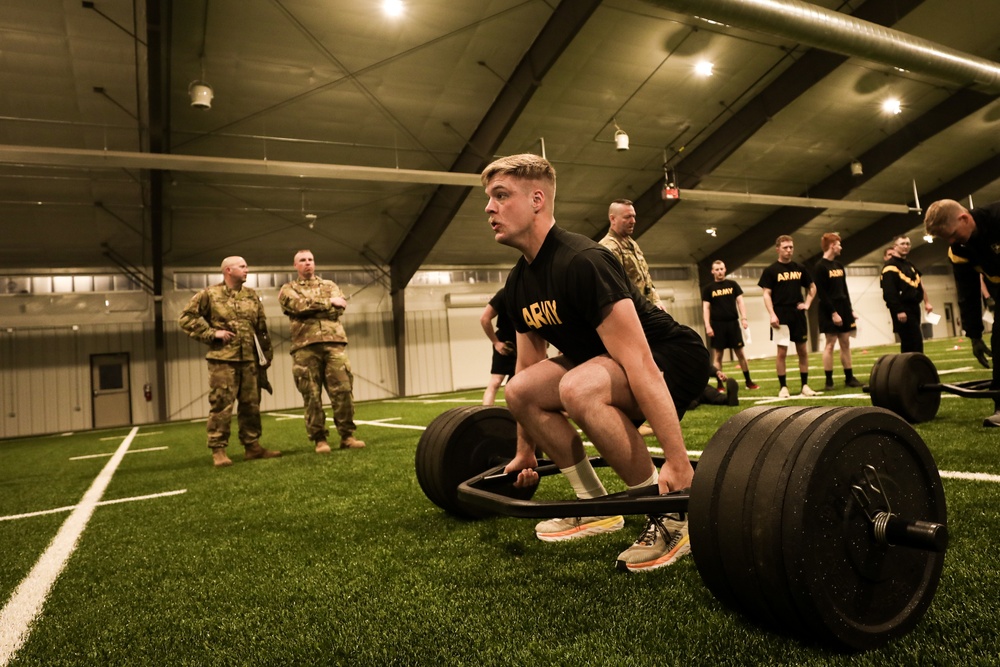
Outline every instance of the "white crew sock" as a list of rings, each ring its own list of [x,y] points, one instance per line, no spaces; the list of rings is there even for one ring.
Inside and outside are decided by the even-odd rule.
[[[607,495],[607,492],[590,463],[589,458],[584,460],[568,468],[559,468],[569,482],[579,499],[589,499]]]

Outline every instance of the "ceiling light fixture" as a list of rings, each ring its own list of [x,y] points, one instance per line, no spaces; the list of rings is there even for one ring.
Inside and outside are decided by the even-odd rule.
[[[898,115],[901,111],[901,101],[897,98],[889,98],[882,103],[882,108],[883,112],[893,115]]]
[[[698,62],[695,66],[695,73],[703,77],[707,77],[712,75],[714,67],[713,63],[708,61],[703,60]]]
[[[852,160],[850,164],[850,171],[852,176],[858,177],[863,175],[863,167],[862,163],[858,160]]]
[[[211,105],[214,94],[211,86],[206,82],[199,80],[195,80],[190,83],[188,90],[192,108],[204,110],[211,110]]]
[[[707,234],[713,237],[713,238],[717,237],[717,228],[715,227],[710,227],[705,230]]]
[[[934,237],[928,234],[927,234],[923,236],[923,240],[927,243],[933,243],[934,239]]]
[[[616,130],[614,134],[614,138],[616,146],[616,150],[620,152],[629,150],[629,135],[621,129],[617,124],[617,122],[613,120]]]
[[[390,17],[395,18],[401,17],[405,10],[405,7],[402,0],[384,0],[382,4],[382,9],[385,14]]]

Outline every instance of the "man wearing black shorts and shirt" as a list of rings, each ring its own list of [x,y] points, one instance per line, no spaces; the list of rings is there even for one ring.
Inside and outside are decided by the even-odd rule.
[[[935,201],[928,209],[925,218],[925,232],[950,244],[948,254],[952,265],[958,296],[962,325],[972,344],[972,352],[982,366],[989,368],[989,358],[998,341],[997,326],[994,322],[989,348],[982,339],[983,333],[981,284],[985,284],[990,298],[995,302],[1000,296],[1000,202],[969,210],[954,200]],[[1000,399],[994,398],[995,413],[983,421],[983,427],[1000,427]],[[1000,389],[1000,371],[994,361],[990,389]]]
[[[742,295],[743,291],[739,284],[726,278],[726,265],[720,260],[715,260],[712,265],[713,282],[702,289],[703,315],[707,335],[711,340],[711,347],[714,353],[714,368],[720,371],[723,367],[723,354],[726,349],[733,349],[744,375],[747,389],[756,389],[760,387],[752,381],[744,351],[744,330],[749,327]]]
[[[805,267],[793,261],[794,245],[792,236],[782,235],[775,240],[778,260],[764,270],[757,284],[763,289],[763,300],[770,317],[772,340],[775,332],[781,325],[788,326],[789,340],[795,344],[799,365],[801,384],[801,395],[808,397],[818,394],[808,386],[808,353],[805,345],[808,332],[806,318],[806,313],[816,293],[816,287]],[[790,393],[786,384],[786,368],[787,342],[778,340],[776,370],[780,386],[778,398],[790,398]],[[802,289],[808,292],[803,302]]]
[[[483,405],[494,405],[496,394],[505,378],[513,375],[515,371],[516,353],[515,330],[503,304],[503,289],[501,288],[488,303],[481,314],[480,322],[484,332],[492,345],[491,375],[489,383],[484,393]],[[494,331],[493,322],[496,318],[496,328]]]
[[[850,345],[851,334],[857,329],[856,317],[851,302],[846,280],[846,271],[843,265],[835,260],[842,252],[841,237],[835,233],[825,233],[820,240],[823,254],[814,267],[816,292],[819,301],[818,314],[819,331],[825,335],[825,344],[822,356],[826,382],[824,391],[834,390],[833,375],[833,352],[835,345],[839,343],[841,360],[845,375],[845,387],[862,387],[861,382],[854,378]]]
[[[605,248],[587,238],[554,226],[555,171],[545,158],[527,154],[498,159],[486,168],[481,176],[489,199],[486,209],[496,240],[523,253],[505,285],[505,301],[517,332],[517,371],[506,387],[506,402],[518,424],[518,453],[506,470],[519,471],[518,486],[537,484],[535,444],[559,467],[579,498],[599,497],[607,493],[585,454],[581,436],[566,415],[580,426],[613,470],[634,490],[656,484],[662,494],[688,488],[694,475],[678,421],[685,408],[702,392],[709,376],[709,356],[698,334],[649,303],[628,279],[620,262]],[[642,571],[669,565],[689,551],[686,519],[680,515],[650,516],[637,541],[617,558],[619,570]],[[619,516],[552,519],[536,524],[536,536],[549,542],[621,529],[625,521]],[[664,451],[665,463],[658,474],[637,427],[646,417]],[[549,342],[563,353],[550,359],[545,353]]]

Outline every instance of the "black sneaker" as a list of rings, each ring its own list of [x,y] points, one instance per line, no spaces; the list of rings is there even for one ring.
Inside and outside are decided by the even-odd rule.
[[[984,419],[983,423],[983,427],[1000,427],[1000,410],[997,410],[993,415]]]
[[[833,383],[826,383],[823,388],[823,391],[833,391],[835,387]]]
[[[738,396],[739,384],[734,378],[728,378],[726,390],[727,402],[728,406],[735,406],[739,405]]]
[[[859,388],[863,386],[863,385],[857,378],[853,377],[850,379],[845,381],[845,386],[855,388]]]

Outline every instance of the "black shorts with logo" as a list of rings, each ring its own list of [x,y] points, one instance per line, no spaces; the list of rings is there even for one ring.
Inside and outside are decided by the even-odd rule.
[[[711,347],[716,350],[739,349],[744,347],[744,343],[742,331],[739,320],[730,320],[728,321],[710,321],[714,334],[711,340]]]

